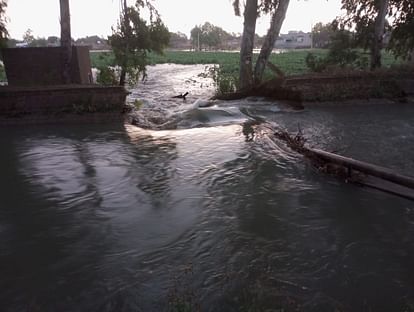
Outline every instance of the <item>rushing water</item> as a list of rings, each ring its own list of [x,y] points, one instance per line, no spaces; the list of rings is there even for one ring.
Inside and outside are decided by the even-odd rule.
[[[149,82],[132,92],[131,99],[144,97],[143,106],[136,118],[143,126],[56,126],[2,129],[0,136],[2,151],[0,158],[1,185],[0,218],[0,311],[190,311],[247,311],[378,311],[412,311],[414,306],[414,205],[412,201],[348,184],[317,172],[300,156],[271,139],[271,130],[251,122],[252,118],[260,117],[294,131],[300,126],[311,145],[387,166],[414,176],[414,106],[371,105],[338,107],[319,107],[297,112],[283,105],[255,98],[227,103],[214,102],[215,106],[204,108],[205,100],[194,103],[199,97],[206,98],[213,92],[207,78],[196,76],[204,67],[163,65],[151,69]],[[169,97],[190,89],[190,94],[186,102]]]

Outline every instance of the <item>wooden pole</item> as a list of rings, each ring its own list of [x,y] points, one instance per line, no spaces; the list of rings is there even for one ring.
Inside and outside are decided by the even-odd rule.
[[[63,53],[63,79],[66,84],[71,84],[71,67],[72,51],[71,32],[70,15],[69,0],[60,0],[60,11],[61,21],[60,19],[61,27],[61,45]]]

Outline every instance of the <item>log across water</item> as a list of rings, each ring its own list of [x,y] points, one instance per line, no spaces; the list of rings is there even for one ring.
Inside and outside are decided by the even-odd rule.
[[[360,161],[324,151],[316,149],[306,149],[321,158],[345,167],[351,170],[355,170],[398,184],[402,185],[409,188],[414,189],[414,178],[398,174],[387,168]]]
[[[277,138],[285,142],[292,149],[310,159],[311,163],[318,168],[318,170],[344,178],[347,182],[351,182],[366,186],[399,196],[414,200],[414,177],[407,176],[399,174],[387,168],[343,156],[317,149],[309,148],[304,145],[306,141],[299,132],[295,137],[283,130],[277,128],[277,131],[273,133]]]
[[[364,185],[393,194],[402,196],[414,200],[414,178],[396,173],[390,169],[368,163],[339,155],[316,149],[304,148],[306,152],[315,156],[323,160],[343,167],[347,169],[349,176],[351,176],[353,171],[357,171],[373,177],[380,178],[376,179],[370,178],[358,182]],[[381,180],[388,181],[392,183],[383,183]]]

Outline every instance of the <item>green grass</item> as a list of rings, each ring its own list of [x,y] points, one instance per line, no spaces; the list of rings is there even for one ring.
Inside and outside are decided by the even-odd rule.
[[[149,55],[149,64],[153,65],[158,64],[172,63],[177,64],[217,64],[227,73],[238,73],[239,67],[239,52],[204,52],[182,51],[166,51],[163,56],[151,53]],[[281,68],[287,75],[306,73],[308,70],[305,63],[306,54],[310,51],[300,50],[296,50],[280,54],[272,54],[270,60],[273,63]],[[91,61],[93,67],[98,67],[106,65],[110,65],[113,61],[113,57],[112,53],[97,52],[99,53],[91,53]],[[312,52],[321,55],[327,53],[323,50],[312,50]]]
[[[219,64],[224,73],[233,74],[238,73],[239,67],[239,52],[204,52],[182,51],[166,51],[163,56],[151,53],[149,55],[149,64],[153,65],[158,64],[172,63],[177,64]],[[294,50],[283,53],[270,55],[270,61],[277,66],[288,75],[297,75],[304,74],[309,72],[305,62],[306,55],[310,52],[318,56],[325,56],[328,50],[316,49],[311,50]],[[113,56],[111,52],[99,52],[91,54],[92,67],[98,67],[111,64],[113,61]],[[383,63],[385,67],[400,63],[389,53],[383,52]]]

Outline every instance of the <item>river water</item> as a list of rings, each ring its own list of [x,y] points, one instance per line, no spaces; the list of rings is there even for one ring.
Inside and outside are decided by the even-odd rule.
[[[141,97],[143,104],[135,119],[138,125],[99,125],[47,126],[4,128],[0,135],[2,150],[0,158],[0,311],[414,311],[414,202],[366,188],[357,187],[317,172],[304,159],[273,139],[269,128],[251,121],[257,117],[295,132],[300,127],[310,145],[386,166],[414,177],[414,107],[407,105],[366,105],[339,107],[319,107],[296,111],[283,104],[255,98],[224,103],[205,100],[213,93],[210,79],[198,76],[204,66],[161,65],[150,68],[148,81],[131,92],[130,102]],[[170,97],[185,91],[191,92],[186,101]]]

